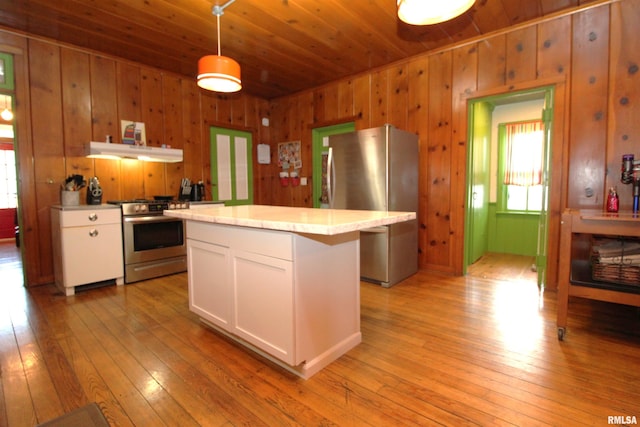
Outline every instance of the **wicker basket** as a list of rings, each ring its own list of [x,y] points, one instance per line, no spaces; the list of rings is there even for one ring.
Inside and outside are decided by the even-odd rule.
[[[640,267],[617,264],[602,264],[595,259],[592,263],[592,276],[594,280],[599,281],[608,282],[627,285],[640,286]]]
[[[592,242],[591,265],[592,263],[592,280],[640,287],[640,266],[626,264],[622,262],[619,264],[601,263],[599,253],[592,248],[608,240],[611,241],[617,239],[607,239],[601,238],[594,238]],[[639,241],[636,239],[631,239],[635,244]]]

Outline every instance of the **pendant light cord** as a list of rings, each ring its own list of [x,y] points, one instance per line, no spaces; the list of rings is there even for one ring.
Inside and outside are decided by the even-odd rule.
[[[221,52],[220,33],[220,16],[224,13],[224,9],[225,9],[237,0],[230,0],[225,3],[225,4],[221,6],[219,5],[215,5],[212,9],[212,14],[216,15],[217,21],[217,38],[218,52],[218,56],[221,56]]]
[[[220,14],[218,14],[216,15],[217,19],[217,44],[218,56],[221,56],[221,52],[220,33]]]

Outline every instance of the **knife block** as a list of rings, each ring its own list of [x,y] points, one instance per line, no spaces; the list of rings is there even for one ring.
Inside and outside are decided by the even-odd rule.
[[[87,205],[100,205],[102,202],[102,190],[99,188],[91,190],[87,189],[87,193],[86,200]]]
[[[190,185],[181,185],[178,197],[178,200],[183,201],[187,201],[191,200],[191,194],[192,186]]]

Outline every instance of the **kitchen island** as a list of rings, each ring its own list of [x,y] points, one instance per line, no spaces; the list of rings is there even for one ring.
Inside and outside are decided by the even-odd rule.
[[[359,230],[416,219],[415,212],[358,211],[249,205],[250,206],[220,207],[165,211],[165,215],[180,218],[186,221],[189,300],[189,307],[208,325],[306,380],[361,342],[360,321],[360,295]]]

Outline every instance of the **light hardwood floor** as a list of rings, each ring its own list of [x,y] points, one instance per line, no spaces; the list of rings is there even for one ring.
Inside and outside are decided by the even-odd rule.
[[[13,427],[32,426],[95,401],[113,426],[163,426],[300,425],[304,426],[479,425],[555,426],[608,425],[608,416],[640,416],[640,322],[636,308],[590,301],[572,300],[566,341],[558,342],[555,321],[555,292],[539,292],[534,281],[484,279],[476,277],[449,277],[422,272],[388,290],[368,283],[361,283],[362,344],[307,381],[301,380],[204,327],[188,309],[186,274],[180,274],[119,287],[112,286],[89,290],[66,298],[51,285],[26,290],[9,268],[0,268],[0,425]]]
[[[496,280],[523,281],[532,281],[537,283],[537,273],[532,268],[535,263],[535,257],[489,252],[484,254],[481,258],[467,268],[467,274],[470,276]]]

